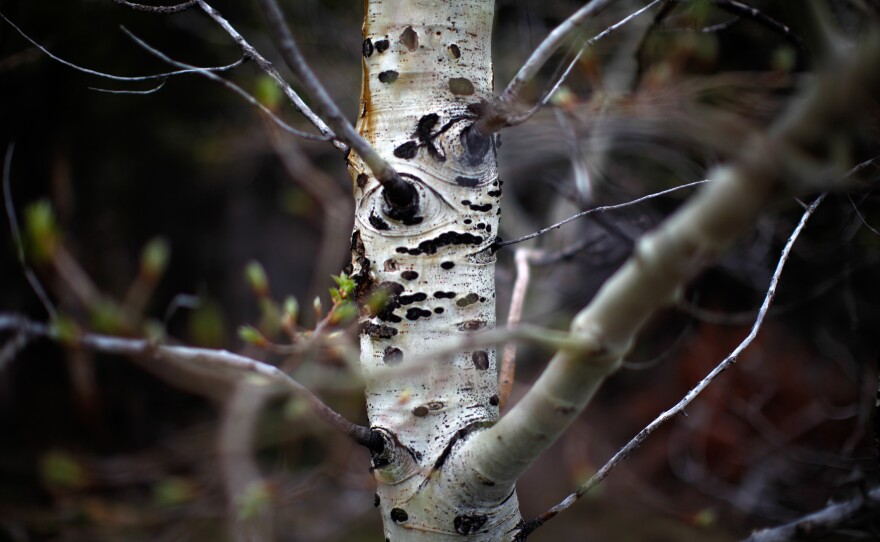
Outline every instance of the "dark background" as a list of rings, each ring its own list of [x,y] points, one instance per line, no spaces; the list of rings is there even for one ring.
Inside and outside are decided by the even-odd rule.
[[[16,142],[10,184],[21,224],[29,204],[51,201],[63,246],[107,300],[121,301],[139,274],[141,250],[155,236],[168,241],[171,259],[140,319],[110,331],[138,337],[159,323],[172,341],[248,352],[235,331],[262,318],[260,305],[242,276],[249,260],[262,262],[277,300],[292,294],[301,300],[304,324],[313,324],[310,299],[325,292],[346,260],[351,205],[342,157],[332,146],[272,137],[263,116],[231,92],[197,75],[173,78],[159,91],[145,95],[106,94],[88,87],[144,90],[154,83],[120,83],[84,75],[50,59],[0,21],[0,146]],[[856,208],[876,230],[880,225],[875,165],[848,189],[829,196],[799,240],[785,273],[771,317],[746,355],[679,418],[653,436],[586,499],[533,535],[534,540],[587,539],[626,541],[736,540],[758,526],[778,524],[877,483],[872,404],[877,387],[880,236],[863,225]],[[511,239],[596,204],[616,203],[705,176],[710,167],[734,156],[748,135],[770,124],[828,51],[802,2],[754,2],[808,43],[809,54],[795,50],[785,35],[700,2],[680,5],[635,52],[654,11],[593,49],[572,74],[560,117],[549,111],[503,135],[501,164],[506,193],[501,236]],[[216,442],[222,404],[144,361],[97,355],[38,340],[16,355],[0,359],[0,540],[226,540],[235,509],[224,497]],[[746,335],[784,242],[803,210],[795,201],[782,201],[733,252],[691,285],[681,306],[664,312],[649,325],[622,371],[612,377],[580,420],[523,479],[519,491],[525,517],[537,515],[570,492],[658,413],[673,404]],[[350,447],[286,401],[272,401],[258,429],[258,463],[273,487],[269,498],[279,540],[381,540],[366,452]],[[118,28],[124,26],[176,59],[206,67],[231,63],[240,53],[225,33],[197,10],[168,16],[132,12],[109,1],[0,1],[0,11],[51,52],[84,67],[121,75],[157,74],[170,68],[134,45]],[[684,193],[567,226],[534,245],[551,253],[582,240],[588,247],[556,265],[535,269],[524,320],[561,329],[627,255],[633,238],[675,210]],[[361,2],[298,0],[283,3],[302,49],[340,105],[353,118],[358,105]],[[503,85],[550,29],[581,4],[572,1],[499,0],[495,46],[497,86]],[[298,376],[352,419],[364,421],[362,401],[339,362],[321,355],[299,361]],[[49,318],[24,278],[6,222],[0,240],[0,311]],[[60,312],[86,329],[107,327],[106,304],[85,304],[52,264],[31,262]],[[254,4],[219,0],[214,4],[264,55],[281,67]],[[274,103],[256,67],[247,63],[229,76],[297,127],[309,128],[285,102]],[[830,3],[829,32],[845,41],[878,22],[843,1]],[[550,353],[521,347],[516,398],[540,370]],[[328,183],[326,191],[309,189],[307,167],[286,167],[280,157],[297,144]],[[511,247],[499,253],[499,320],[503,320],[513,276]],[[590,171],[590,193],[573,179],[571,140]],[[835,535],[837,541],[879,536],[868,521]],[[590,35],[633,9],[626,2],[589,26]],[[858,158],[878,155],[876,130],[852,150]],[[199,306],[166,314],[177,294],[197,296]],[[315,269],[322,242],[336,266]],[[323,215],[332,207],[336,226]]]

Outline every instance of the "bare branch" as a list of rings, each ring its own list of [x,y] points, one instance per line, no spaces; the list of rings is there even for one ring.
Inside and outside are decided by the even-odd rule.
[[[607,211],[620,209],[675,192],[679,190],[696,186],[712,181],[707,179],[681,185],[655,193],[647,195],[625,203],[596,207],[582,212],[567,218],[555,224],[541,229],[534,233],[511,240],[501,242],[494,245],[498,248],[526,241],[544,234],[580,218],[596,213],[603,213]]]
[[[215,74],[211,71],[193,66],[173,59],[148,44],[122,26],[123,31],[140,46],[158,58],[174,66],[185,68],[188,73],[195,73],[206,77],[223,85],[239,95],[251,104],[256,107],[273,122],[285,131],[302,138],[321,141],[327,141],[329,136],[319,136],[299,130],[287,124],[253,96],[236,84]]]
[[[14,141],[8,145],[5,157],[2,180],[5,209],[18,259],[27,280],[51,319],[56,319],[58,315],[57,311],[39,280],[27,263],[12,196],[11,187],[11,167],[15,144]]]
[[[275,0],[258,0],[261,8],[278,43],[278,46],[287,65],[299,80],[311,98],[317,102],[319,108],[335,131],[338,138],[345,142],[360,156],[383,186],[405,183],[388,162],[377,153],[366,139],[361,136],[343,114],[307,63],[285,21],[283,14]]]
[[[873,233],[880,236],[880,230],[879,230],[868,223],[856,204],[851,197],[847,196],[855,212],[864,226]]]
[[[573,40],[580,28],[587,19],[597,14],[611,3],[611,0],[592,0],[554,29],[534,51],[497,99],[490,114],[481,119],[476,125],[479,132],[485,134],[494,132],[502,127],[522,124],[548,103],[559,87],[571,72],[587,48],[616,31],[631,20],[664,0],[654,0],[645,6],[630,14],[582,44],[578,52],[561,76],[546,94],[525,112],[516,113],[514,104],[519,101],[524,88],[562,45]]]
[[[821,510],[784,525],[755,532],[742,542],[787,542],[820,536],[851,525],[858,520],[859,516],[866,513],[875,513],[880,505],[880,488],[874,488],[851,500],[840,504],[832,504]]]
[[[875,68],[880,56],[880,36],[871,36],[848,61],[837,64],[832,74],[817,77],[815,83],[766,134],[756,135],[732,166],[719,168],[710,176],[713,180],[656,229],[641,238],[631,258],[602,286],[590,303],[575,316],[570,327],[572,337],[583,341],[579,348],[559,351],[523,398],[494,425],[468,439],[461,453],[471,456],[473,471],[503,487],[511,487],[519,476],[581,412],[607,376],[616,370],[633,344],[638,331],[660,308],[671,304],[680,296],[685,284],[749,228],[764,209],[786,191],[806,193],[818,186],[827,187],[841,178],[817,164],[832,153],[828,140],[830,131],[840,137],[851,137],[851,127],[880,90],[880,77]],[[516,539],[521,541],[536,524],[523,523]],[[577,498],[575,494],[558,506],[566,508]]]
[[[200,9],[220,26],[235,42],[246,56],[254,61],[275,83],[284,93],[300,113],[304,115],[308,121],[318,129],[321,134],[333,140],[335,146],[343,152],[347,152],[348,146],[337,138],[333,131],[326,124],[322,119],[315,114],[296,92],[283,78],[274,66],[264,57],[215,9],[204,0],[196,0]]]
[[[642,430],[622,448],[586,482],[564,500],[539,516],[535,521],[542,523],[550,519],[560,512],[568,508],[582,496],[602,481],[612,469],[625,459],[652,433],[663,424],[684,412],[685,408],[718,376],[738,361],[740,355],[753,341],[760,330],[775,296],[778,282],[793,246],[814,211],[825,198],[824,193],[808,206],[789,238],[782,251],[761,307],[749,333],[739,345],[675,405],[662,413],[658,417]]]
[[[87,333],[81,333],[72,340],[72,346],[84,348],[103,353],[132,357],[143,357],[175,363],[192,364],[228,370],[240,375],[252,375],[265,379],[265,383],[273,383],[292,394],[306,399],[314,414],[333,428],[351,438],[359,444],[372,448],[377,446],[377,439],[369,428],[354,424],[329,407],[307,388],[275,366],[250,358],[223,350],[157,344],[146,339],[134,339]],[[49,338],[56,340],[62,339],[56,329],[50,326],[30,320],[20,315],[0,313],[0,332],[13,332],[33,337]]]
[[[196,5],[197,0],[189,0],[180,4],[164,6],[153,6],[135,3],[124,0],[112,0],[116,3],[134,10],[159,14],[171,14],[184,11]]]
[[[158,85],[150,89],[144,90],[125,90],[107,89],[96,87],[87,87],[91,90],[104,93],[113,94],[143,95],[153,94],[163,88],[167,82],[167,80],[162,80]]]
[[[21,36],[44,54],[53,60],[73,69],[83,73],[117,81],[127,81],[131,82],[136,81],[162,80],[177,76],[201,71],[216,72],[222,72],[231,70],[243,64],[246,59],[243,58],[231,64],[217,67],[205,67],[201,68],[191,67],[181,70],[150,75],[140,76],[121,76],[105,73],[80,66],[55,55],[28,35],[1,12],[0,17],[16,30]]]
[[[808,50],[801,38],[796,34],[786,25],[765,14],[756,8],[745,3],[734,0],[713,0],[713,4],[721,9],[738,16],[744,17],[753,20],[775,32],[780,34],[802,52],[807,52]]]
[[[592,38],[588,39],[580,48],[577,54],[559,78],[541,100],[536,104],[526,113],[516,118],[513,122],[517,124],[524,122],[530,118],[542,108],[547,105],[574,68],[588,47],[592,47],[597,42],[614,32],[636,17],[664,0],[655,0],[640,9],[628,15],[616,23],[610,26]]]
[[[532,252],[528,249],[520,249],[515,252],[516,275],[507,322],[507,327],[515,327],[520,321],[530,278],[529,260]],[[515,370],[516,342],[509,342],[504,346],[499,374],[499,409],[503,410],[510,396],[514,384]]]

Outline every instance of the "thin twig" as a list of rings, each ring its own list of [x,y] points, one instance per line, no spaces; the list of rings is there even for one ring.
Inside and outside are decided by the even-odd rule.
[[[855,212],[859,218],[862,224],[872,232],[880,237],[880,231],[868,223],[856,204],[855,203],[850,196],[847,196]]]
[[[587,19],[595,15],[610,4],[612,0],[591,0],[553,30],[535,49],[530,57],[524,64],[499,97],[500,101],[507,104],[512,104],[517,101],[525,85],[533,78],[556,51],[576,33]]]
[[[736,363],[743,351],[753,342],[761,327],[775,296],[778,282],[793,246],[809,219],[826,195],[822,194],[806,209],[783,249],[772,277],[761,308],[747,337],[701,381],[692,389],[674,406],[660,414],[657,418],[644,428],[622,448],[601,468],[574,493],[532,521],[536,528],[570,506],[595,486],[602,482],[612,469],[625,459],[652,433],[659,427],[682,412],[716,377]]]
[[[278,126],[289,133],[305,139],[324,141],[328,140],[329,136],[320,136],[302,131],[287,124],[253,96],[236,84],[215,74],[211,71],[196,67],[173,59],[148,44],[124,27],[121,27],[122,31],[140,46],[158,58],[174,66],[185,68],[190,72],[198,74],[218,82],[239,95],[258,109]]]
[[[130,2],[126,0],[112,0],[116,3],[134,10],[159,14],[171,14],[184,11],[196,5],[197,0],[189,0],[180,4],[164,6],[152,6]]]
[[[721,9],[736,15],[751,19],[780,34],[802,52],[808,52],[808,49],[800,37],[796,34],[786,25],[772,18],[750,5],[734,0],[712,0],[712,3]]]
[[[0,11],[0,17],[16,30],[22,37],[51,59],[64,65],[80,72],[112,80],[121,81],[144,81],[168,78],[201,71],[216,72],[222,72],[231,70],[243,64],[245,59],[243,58],[231,64],[217,67],[203,67],[201,68],[191,67],[181,70],[150,75],[140,76],[119,76],[98,71],[83,67],[68,61],[54,54],[28,35]]]
[[[13,201],[11,189],[11,167],[15,144],[11,142],[7,148],[4,163],[2,184],[5,209],[18,259],[27,280],[52,321],[57,318],[58,313],[42,285],[32,269],[28,266]]]
[[[157,86],[146,90],[126,90],[108,89],[96,87],[87,87],[91,90],[104,93],[113,94],[143,95],[153,94],[163,88],[167,82],[167,79],[161,81]]]
[[[334,145],[343,152],[347,152],[349,147],[337,138],[332,130],[302,99],[292,87],[284,79],[272,63],[264,57],[214,8],[204,0],[196,0],[200,9],[220,26],[233,40],[247,57],[254,61],[274,82],[302,115],[324,136],[333,140]]]
[[[880,504],[880,487],[869,490],[845,503],[832,504],[821,510],[784,525],[755,532],[742,542],[786,542],[816,537],[851,525],[862,514],[867,512],[875,514]]]
[[[310,67],[299,49],[279,7],[275,0],[259,0],[260,5],[278,44],[279,49],[286,63],[305,89],[309,97],[314,100],[338,138],[350,146],[361,158],[382,185],[403,183],[391,165],[375,151],[369,142],[356,131],[354,127],[343,114]]]
[[[532,254],[531,250],[521,248],[516,251],[514,259],[516,266],[516,275],[507,322],[507,327],[514,327],[520,322],[521,316],[530,279],[530,271],[529,260]],[[516,342],[511,341],[504,346],[499,374],[499,388],[498,392],[499,402],[499,409],[503,410],[511,394],[515,378],[515,359],[517,346]]]
[[[703,180],[681,185],[655,193],[647,195],[625,203],[596,207],[582,212],[567,218],[557,223],[522,237],[511,240],[501,242],[495,245],[498,248],[522,242],[537,237],[562,226],[577,219],[596,213],[619,209],[633,205],[683,189],[692,187],[711,182],[711,180]]]
[[[655,0],[610,26],[592,38],[586,40],[564,72],[547,93],[525,112],[516,113],[514,108],[526,84],[536,76],[539,71],[562,45],[572,40],[582,24],[589,18],[597,14],[611,3],[611,0],[594,0],[585,5],[553,30],[535,50],[496,101],[493,113],[477,123],[477,129],[482,133],[490,133],[504,126],[512,126],[525,122],[547,104],[580,59],[585,50],[617,30],[627,23],[663,0]]]
[[[577,54],[560,77],[542,99],[530,110],[525,114],[525,118],[521,120],[517,119],[517,123],[523,122],[535,114],[538,110],[547,105],[574,68],[586,50],[597,42],[606,37],[620,28],[631,20],[663,1],[664,0],[654,0],[637,11],[628,15],[616,23],[610,26],[592,38],[588,39],[580,48]]]
[[[83,332],[74,338],[71,345],[103,353],[132,357],[143,357],[185,364],[199,364],[205,366],[232,370],[243,375],[248,374],[262,377],[295,395],[305,398],[314,413],[334,429],[346,435],[359,444],[370,447],[376,445],[376,438],[369,428],[352,423],[321,401],[314,393],[284,372],[269,364],[223,350],[157,344],[148,340],[117,337]],[[20,315],[0,313],[0,332],[15,332],[34,337],[48,338],[57,340],[61,338],[53,327],[30,320]]]

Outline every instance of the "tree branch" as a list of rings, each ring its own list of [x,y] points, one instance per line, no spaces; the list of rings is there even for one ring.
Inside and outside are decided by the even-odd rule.
[[[116,3],[134,10],[159,14],[171,14],[184,11],[196,5],[197,0],[189,0],[180,4],[164,6],[153,6],[135,3],[124,0],[112,0]]]
[[[614,456],[574,493],[552,508],[538,517],[535,521],[543,523],[569,507],[591,489],[603,481],[610,471],[631,454],[652,433],[663,424],[681,414],[692,401],[721,374],[738,361],[740,355],[755,339],[767,315],[775,296],[779,280],[792,248],[809,219],[824,199],[826,194],[822,194],[805,210],[798,224],[788,239],[782,251],[761,307],[749,333],[737,347],[675,405],[662,413],[624,446]]]
[[[244,57],[228,65],[216,67],[200,67],[202,68],[191,67],[181,70],[156,74],[141,76],[120,76],[89,69],[66,60],[54,54],[32,38],[2,13],[0,11],[0,17],[16,30],[21,36],[44,54],[51,59],[73,69],[85,74],[92,75],[112,80],[129,82],[167,79],[173,77],[202,71],[213,72],[222,72],[231,70],[240,66],[244,63],[245,59]]]
[[[853,524],[861,514],[868,512],[875,514],[880,504],[880,487],[869,490],[852,500],[838,504],[831,504],[824,509],[784,525],[755,532],[742,542],[787,542],[816,537]]]
[[[872,36],[848,61],[835,64],[833,74],[820,75],[808,91],[767,134],[758,135],[731,167],[718,168],[710,177],[714,179],[661,226],[640,240],[632,257],[602,287],[591,302],[572,320],[571,335],[581,341],[580,348],[559,351],[525,397],[492,427],[478,433],[465,444],[473,477],[510,485],[536,459],[580,413],[605,378],[617,369],[643,324],[662,307],[674,302],[687,282],[753,225],[764,208],[788,191],[806,192],[818,186],[826,186],[839,179],[840,174],[830,176],[827,164],[832,152],[829,138],[838,137],[848,141],[860,115],[880,93],[880,76],[875,68],[880,61],[880,36]]]
[[[516,112],[516,106],[526,85],[533,79],[560,47],[571,41],[587,19],[596,15],[610,4],[612,0],[591,0],[557,27],[540,43],[484,116],[474,125],[479,134],[493,133],[506,126],[511,126],[523,123],[548,103],[550,99],[575,66],[586,48],[614,32],[631,20],[664,0],[655,0],[620,20],[581,45],[578,52],[561,76],[554,84],[549,91],[525,112]]]
[[[518,249],[515,254],[516,274],[507,322],[509,329],[519,324],[530,279],[530,259],[533,253],[528,249]],[[515,368],[516,342],[511,341],[504,346],[499,374],[499,409],[503,410],[508,402],[513,386],[515,378]]]
[[[542,235],[580,218],[596,213],[603,213],[611,210],[615,210],[644,202],[679,190],[704,184],[712,181],[707,179],[681,185],[632,200],[628,202],[592,208],[567,218],[557,223],[527,235],[511,240],[499,242],[494,246],[498,248],[526,241]]]
[[[20,231],[13,201],[11,189],[11,168],[15,145],[14,141],[8,145],[5,156],[2,178],[4,205],[12,236],[17,258],[21,266],[26,279],[51,319],[56,319],[58,315],[57,311],[41,283],[36,275],[27,263]]]
[[[123,32],[127,35],[141,47],[158,58],[176,67],[185,68],[186,72],[198,74],[221,84],[239,95],[252,105],[257,108],[273,122],[282,129],[292,134],[305,139],[324,141],[329,140],[329,136],[319,136],[299,130],[287,124],[253,96],[236,84],[215,74],[211,71],[196,67],[173,59],[148,44],[124,27],[122,27]]]
[[[30,320],[20,315],[0,313],[0,332],[11,332],[26,336],[60,340],[72,346],[89,349],[97,352],[132,357],[143,357],[181,364],[194,364],[229,370],[240,375],[248,374],[263,378],[269,383],[273,383],[292,394],[306,399],[314,414],[334,429],[346,435],[356,442],[371,449],[379,445],[380,438],[368,428],[354,424],[333,410],[307,388],[275,366],[223,350],[157,344],[146,339],[131,339],[83,332],[72,338],[64,337],[57,328]]]

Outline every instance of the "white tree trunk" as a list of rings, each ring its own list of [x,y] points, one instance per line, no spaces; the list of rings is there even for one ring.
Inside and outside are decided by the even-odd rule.
[[[349,159],[357,208],[352,242],[353,268],[359,300],[364,308],[361,317],[361,359],[367,380],[367,402],[370,425],[385,437],[385,451],[372,459],[386,538],[394,542],[422,540],[499,540],[497,533],[510,533],[520,520],[513,484],[495,484],[456,459],[457,446],[498,419],[496,356],[495,349],[466,350],[452,355],[432,356],[449,338],[495,326],[494,256],[492,246],[498,227],[500,192],[494,138],[466,133],[480,111],[481,102],[494,96],[490,45],[495,0],[370,0],[363,29],[363,88],[358,130],[417,192],[417,204],[402,208],[386,200],[385,190],[353,153]],[[398,366],[402,370],[389,373],[389,366]],[[418,366],[406,371],[408,362]]]

